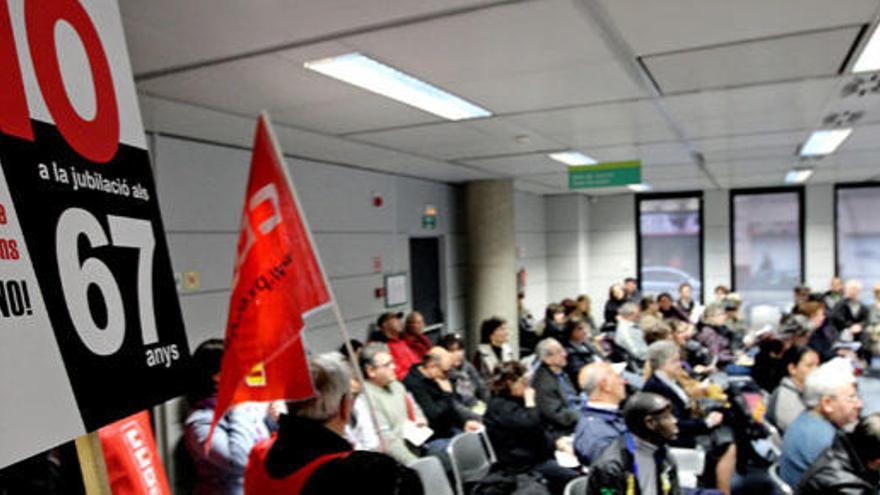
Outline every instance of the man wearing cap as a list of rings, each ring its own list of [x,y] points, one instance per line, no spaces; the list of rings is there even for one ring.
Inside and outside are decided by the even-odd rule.
[[[619,409],[620,403],[626,398],[625,381],[620,374],[627,363],[610,364],[603,362],[596,362],[583,367],[579,373],[578,380],[580,387],[589,397],[587,404],[582,408],[582,416],[577,424],[574,443],[575,453],[582,464],[587,466],[600,455],[609,444],[628,430]]]
[[[404,316],[402,312],[398,313],[386,312],[379,316],[377,320],[378,329],[371,333],[367,342],[381,342],[387,345],[395,364],[395,375],[399,381],[403,381],[412,366],[420,363],[421,359],[404,340],[400,337],[402,329],[401,318]]]
[[[673,461],[667,454],[666,444],[677,436],[678,431],[676,418],[672,413],[671,404],[665,397],[651,393],[638,393],[629,400],[623,412],[624,421],[629,431],[612,442],[591,465],[586,491],[587,495],[622,495],[626,494],[657,495],[677,495],[682,493],[677,476],[676,466]]]

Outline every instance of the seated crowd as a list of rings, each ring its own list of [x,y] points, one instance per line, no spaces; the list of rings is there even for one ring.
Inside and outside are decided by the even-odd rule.
[[[829,290],[818,294],[797,286],[793,306],[775,327],[750,328],[740,314],[742,299],[721,285],[715,291],[715,300],[703,307],[693,299],[691,286],[682,283],[676,298],[668,293],[642,296],[635,278],[611,286],[601,327],[592,316],[590,298],[584,295],[548,305],[543,321],[536,322],[520,301],[518,328],[521,356],[517,360],[506,321],[493,316],[480,327],[481,342],[469,361],[462,338],[454,334],[428,338],[422,314],[385,313],[379,317],[364,346],[355,345],[356,370],[338,354],[312,357],[312,375],[319,397],[270,409],[266,419],[235,408],[224,417],[209,451],[202,449],[223,345],[215,342],[195,354],[210,356],[198,394],[191,398],[192,411],[186,421],[186,447],[203,482],[202,493],[264,493],[295,485],[304,493],[421,493],[415,473],[405,467],[422,456],[436,456],[451,474],[450,441],[463,432],[485,432],[498,459],[492,470],[514,479],[525,474],[538,481],[546,493],[561,494],[569,481],[588,472],[587,494],[668,494],[700,489],[705,493],[775,493],[782,481],[798,493],[877,494],[880,469],[880,415],[862,417],[856,378],[880,349],[880,302],[870,308],[861,302],[859,282],[834,280]],[[690,484],[680,477],[675,459],[683,452],[699,452],[703,467]],[[771,464],[781,481],[767,475]]]

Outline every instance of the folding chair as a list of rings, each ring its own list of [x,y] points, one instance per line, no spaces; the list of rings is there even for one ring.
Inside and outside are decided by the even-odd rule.
[[[588,480],[588,476],[580,476],[568,482],[564,490],[564,495],[582,495],[586,493],[586,489]]]
[[[792,488],[787,482],[783,480],[779,474],[779,463],[774,463],[768,468],[768,473],[775,486],[778,492],[783,495],[793,495],[794,492]]]
[[[480,480],[488,474],[492,465],[496,459],[491,445],[485,433],[464,432],[454,437],[448,447],[448,452],[452,466],[455,480],[456,490],[459,495],[465,495],[464,487],[466,483]]]
[[[432,456],[428,456],[417,459],[408,465],[417,472],[424,488],[424,493],[434,495],[455,495],[447,477],[443,466],[439,458]]]

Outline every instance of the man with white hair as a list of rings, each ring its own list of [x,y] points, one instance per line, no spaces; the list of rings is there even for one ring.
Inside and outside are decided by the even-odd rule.
[[[862,286],[859,281],[854,279],[846,281],[843,299],[839,301],[831,312],[830,319],[833,325],[842,333],[841,338],[844,340],[849,340],[858,339],[867,322],[869,314],[869,309],[861,302],[860,297]]]
[[[617,318],[617,325],[614,340],[616,344],[626,350],[629,355],[643,363],[647,353],[647,347],[642,330],[638,324],[640,317],[639,305],[628,301],[619,308]]]
[[[625,366],[624,362],[612,365],[601,361],[583,367],[579,373],[578,380],[582,390],[589,396],[588,401],[582,410],[582,415],[577,424],[574,443],[575,452],[582,465],[587,466],[596,459],[611,442],[627,431],[619,406],[626,397],[625,381],[620,374]]]
[[[831,445],[838,430],[855,423],[858,419],[862,404],[855,386],[856,381],[850,365],[846,360],[837,358],[819,367],[808,376],[805,382],[804,401],[809,409],[803,412],[785,431],[780,467],[780,475],[790,486],[798,486],[803,474],[822,452]]]
[[[310,359],[310,369],[317,396],[310,399],[288,403],[289,414],[280,417],[277,440],[268,440],[255,446],[251,452],[245,476],[245,493],[252,495],[287,493],[310,495],[334,493],[357,493],[422,494],[423,488],[417,474],[385,454],[362,451],[352,452],[352,447],[343,437],[352,412],[351,373],[340,353],[329,353]]]
[[[577,392],[564,370],[567,363],[567,353],[561,344],[553,338],[546,338],[539,342],[536,348],[536,354],[541,363],[536,370],[532,379],[532,386],[536,392],[536,400],[541,421],[547,431],[555,438],[573,433],[576,424],[580,416],[578,410],[580,401]]]

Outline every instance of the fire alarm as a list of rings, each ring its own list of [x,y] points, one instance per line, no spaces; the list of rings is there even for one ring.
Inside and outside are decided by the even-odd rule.
[[[373,201],[373,206],[377,208],[382,207],[384,203],[384,201],[381,195],[377,193],[374,193],[372,203]]]

